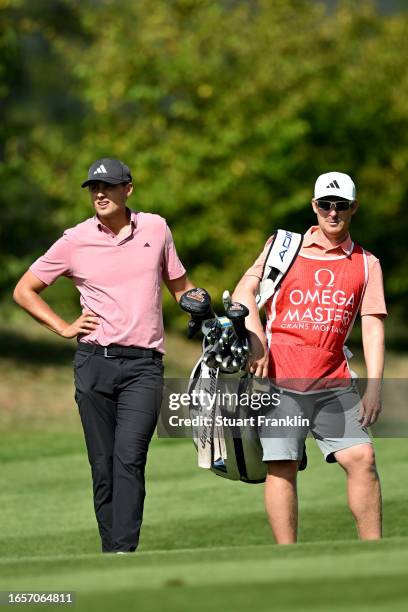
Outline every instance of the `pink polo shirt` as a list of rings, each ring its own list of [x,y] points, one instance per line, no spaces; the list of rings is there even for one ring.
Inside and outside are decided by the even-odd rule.
[[[83,310],[90,310],[100,318],[100,323],[96,330],[82,337],[80,341],[105,346],[112,344],[149,348],[164,352],[164,338],[161,285],[164,279],[172,280],[185,275],[185,269],[178,257],[171,233],[164,218],[156,214],[131,211],[131,227],[128,235],[120,240],[95,216],[65,231],[62,237],[54,243],[46,253],[34,262],[30,268],[31,272],[45,284],[50,285],[61,275],[72,279],[80,294],[80,302]]]
[[[364,293],[362,297],[360,312],[361,316],[368,315],[387,315],[387,311],[385,303],[382,272],[379,260],[371,252],[365,251],[367,256],[368,278]],[[322,257],[327,256],[329,258],[336,255],[350,255],[353,249],[353,243],[349,234],[340,245],[333,246],[320,230],[318,226],[312,226],[305,234],[302,246],[300,253],[311,256]],[[261,279],[266,258],[272,238],[271,236],[266,243],[262,252],[252,266],[247,270],[246,275],[254,275]]]

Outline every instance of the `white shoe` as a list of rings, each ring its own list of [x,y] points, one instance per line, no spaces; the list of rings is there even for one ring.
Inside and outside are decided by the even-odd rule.
[[[129,555],[133,554],[132,551],[116,551],[115,555],[116,554],[125,555]]]

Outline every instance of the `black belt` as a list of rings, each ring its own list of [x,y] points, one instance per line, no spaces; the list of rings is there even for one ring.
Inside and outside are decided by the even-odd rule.
[[[98,345],[78,342],[77,350],[82,350],[96,354],[100,354],[107,358],[114,357],[124,357],[135,358],[140,357],[163,358],[163,354],[153,349],[148,349],[137,347],[124,346],[112,344],[106,347]]]

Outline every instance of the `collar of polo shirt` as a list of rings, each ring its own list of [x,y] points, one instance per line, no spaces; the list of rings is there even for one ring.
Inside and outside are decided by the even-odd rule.
[[[342,242],[337,245],[333,246],[330,242],[319,230],[319,226],[313,226],[305,233],[302,248],[307,248],[316,245],[320,247],[326,251],[326,252],[333,251],[340,248],[348,257],[352,253],[353,247],[353,243],[349,233],[347,236]]]
[[[130,217],[130,221],[133,231],[137,226],[137,213],[127,207],[126,208],[127,212]],[[98,229],[101,231],[108,229],[99,219],[95,214],[93,218],[96,224]]]

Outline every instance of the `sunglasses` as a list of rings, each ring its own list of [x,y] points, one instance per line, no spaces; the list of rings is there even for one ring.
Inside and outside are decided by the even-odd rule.
[[[341,200],[337,201],[327,200],[316,200],[316,204],[318,208],[322,210],[327,212],[333,209],[337,212],[345,211],[350,209],[354,205],[354,201]]]

